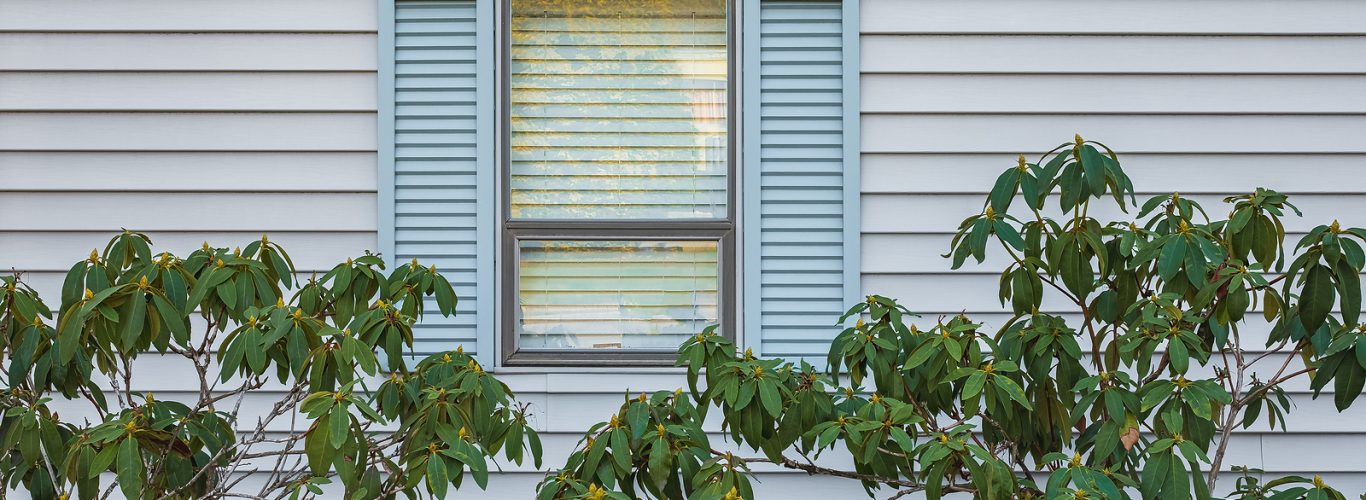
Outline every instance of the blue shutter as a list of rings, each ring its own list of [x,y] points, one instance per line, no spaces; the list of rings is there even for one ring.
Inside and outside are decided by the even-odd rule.
[[[475,0],[399,1],[390,10],[381,8],[380,112],[380,246],[390,262],[399,266],[415,258],[427,265],[435,265],[453,283],[459,302],[455,317],[443,318],[429,302],[428,313],[415,328],[415,351],[419,356],[461,347],[476,354],[486,365],[492,357],[493,244],[491,116],[491,36],[478,29],[492,19],[490,5],[476,5]]]
[[[860,296],[858,254],[858,112],[857,1],[749,0],[744,13],[744,197],[745,301],[744,328],[746,345],[762,356],[823,358],[838,328],[831,326],[846,306]]]

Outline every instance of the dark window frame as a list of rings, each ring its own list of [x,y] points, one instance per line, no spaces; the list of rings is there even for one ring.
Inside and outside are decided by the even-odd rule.
[[[502,0],[499,68],[500,159],[498,163],[501,199],[499,211],[501,249],[500,253],[502,291],[500,295],[501,343],[499,357],[502,366],[673,366],[677,354],[669,350],[617,349],[591,350],[587,349],[519,350],[517,328],[519,240],[671,240],[716,241],[718,245],[718,314],[721,334],[732,341],[736,340],[738,259],[736,223],[740,207],[737,202],[739,143],[737,139],[739,123],[737,119],[740,78],[737,60],[737,0],[727,0],[727,209],[725,219],[596,219],[592,220],[513,218],[511,210],[511,98],[511,0]]]

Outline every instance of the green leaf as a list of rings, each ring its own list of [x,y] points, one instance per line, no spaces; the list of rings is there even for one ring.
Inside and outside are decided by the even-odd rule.
[[[1092,194],[1099,195],[1104,192],[1106,178],[1105,175],[1105,164],[1101,154],[1092,146],[1088,145],[1081,146],[1081,160],[1085,173],[1087,184]]]
[[[616,463],[618,470],[623,471],[629,471],[633,452],[629,444],[629,440],[624,429],[619,428],[612,431],[610,436],[612,452],[611,454]]]
[[[126,498],[134,499],[141,497],[141,491],[143,484],[143,474],[144,466],[139,448],[136,439],[130,436],[124,439],[119,445],[118,460],[118,479],[119,485]]]
[[[670,456],[669,449],[669,444],[666,438],[660,436],[651,447],[651,451],[648,458],[649,472],[651,477],[657,484],[663,482],[672,471],[668,466]]]
[[[1016,193],[1019,182],[1020,173],[1018,169],[1014,168],[1010,168],[1001,174],[996,181],[994,186],[989,196],[990,205],[996,213],[1003,214],[1007,212],[1008,208]]]
[[[87,261],[79,261],[71,268],[67,274],[62,287],[61,297],[63,309],[69,304],[74,304],[82,298],[84,289],[83,285],[87,266]]]
[[[426,480],[428,487],[432,494],[438,498],[442,498],[446,495],[450,481],[444,459],[440,454],[430,454],[428,458]]]
[[[1358,364],[1349,362],[1340,363],[1336,371],[1334,391],[1334,402],[1339,411],[1345,411],[1362,392],[1363,384],[1366,380],[1366,369]]]
[[[1011,398],[1027,409],[1033,408],[1022,388],[1013,380],[1007,377],[1001,376],[993,377],[993,383],[1007,394]]]
[[[128,301],[120,313],[120,347],[125,350],[132,350],[137,344],[145,323],[146,301],[142,292],[133,290],[128,298]]]
[[[1177,373],[1186,373],[1188,369],[1190,356],[1187,348],[1184,342],[1180,338],[1172,337],[1168,345],[1168,356],[1173,370]]]
[[[349,434],[350,428],[350,416],[343,406],[339,405],[334,407],[330,414],[329,442],[334,449],[339,448],[344,444]]]
[[[450,316],[454,314],[458,299],[450,283],[446,279],[442,278],[434,280],[433,286],[437,300],[438,307],[443,316]]]
[[[1182,235],[1176,235],[1168,240],[1162,247],[1159,258],[1158,268],[1159,274],[1163,280],[1172,280],[1179,272],[1187,251],[1187,244],[1186,237]]]
[[[1299,317],[1306,330],[1312,332],[1325,322],[1335,302],[1335,295],[1331,272],[1326,266],[1316,265],[1309,269],[1300,298],[1300,312]]]
[[[967,379],[963,386],[962,395],[964,399],[970,398],[979,394],[981,391],[986,380],[986,376],[985,372],[979,371],[974,371]]]
[[[1141,410],[1145,412],[1157,406],[1164,400],[1171,395],[1175,388],[1174,384],[1168,381],[1162,381],[1153,383],[1150,387],[1143,395],[1141,401]]]
[[[1016,229],[1007,220],[1003,219],[995,221],[994,225],[995,233],[1001,240],[1017,250],[1022,251],[1025,249],[1025,243],[1022,237]]]
[[[161,296],[153,295],[153,299],[156,311],[163,325],[169,328],[177,342],[181,345],[187,345],[189,342],[189,337],[188,324],[185,317],[179,314],[180,309]]]
[[[627,411],[627,424],[631,427],[632,435],[632,439],[638,439],[647,431],[646,426],[649,416],[648,409],[644,403],[635,402],[630,405]]]
[[[762,404],[766,412],[775,418],[780,416],[782,412],[782,401],[777,387],[773,382],[766,380],[760,380],[758,385],[760,398]]]
[[[1359,271],[1355,269],[1344,260],[1336,266],[1337,289],[1341,299],[1340,304],[1343,323],[1347,325],[1353,325],[1358,323],[1362,306],[1362,295]]]

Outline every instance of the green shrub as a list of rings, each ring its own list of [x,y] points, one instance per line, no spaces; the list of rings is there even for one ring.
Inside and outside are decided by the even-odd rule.
[[[1174,193],[1136,202],[1133,186],[1109,147],[1077,137],[1030,164],[1024,157],[998,177],[979,213],[962,221],[947,253],[955,269],[994,250],[1010,257],[996,294],[1014,316],[994,331],[962,314],[909,325],[915,314],[894,299],[872,295],[843,314],[824,369],[780,359],[759,359],[708,330],[681,345],[677,363],[688,368],[690,390],[629,398],[609,421],[594,425],[561,470],[540,484],[540,498],[753,498],[748,465],[756,462],[861,481],[869,494],[888,486],[896,497],[922,490],[932,499],[950,492],[969,492],[980,498],[1209,498],[1234,429],[1264,422],[1284,428],[1290,401],[1281,385],[1294,377],[1311,374],[1315,395],[1332,382],[1336,407],[1344,410],[1361,392],[1366,373],[1366,331],[1360,322],[1364,229],[1341,229],[1337,222],[1312,229],[1287,256],[1282,218],[1297,210],[1284,195],[1264,188],[1226,199],[1227,219],[1211,219],[1199,203]],[[1343,498],[1319,480],[1293,477],[1262,483],[1247,473],[1236,484],[1235,498]],[[743,457],[713,447],[701,425],[713,406],[732,442],[761,456]],[[821,467],[814,459],[837,446],[853,456],[852,471]],[[1111,203],[1135,217],[1118,221],[1097,221],[1092,210]],[[1061,296],[1074,312],[1054,315],[1040,307],[1046,294]],[[1251,323],[1269,323],[1269,337],[1244,344],[1243,330]]]
[[[482,488],[489,474],[488,461],[498,453],[520,464],[529,453],[539,467],[541,442],[507,388],[460,350],[428,357],[410,369],[406,350],[414,345],[412,327],[430,297],[443,315],[453,315],[457,299],[448,280],[435,269],[412,261],[383,274],[385,263],[370,253],[340,264],[319,278],[296,283],[294,265],[285,250],[265,236],[236,250],[205,246],[184,258],[154,252],[146,235],[126,231],[70,269],[62,286],[60,308],[53,312],[17,274],[0,278],[0,344],[7,373],[0,396],[0,475],[10,487],[23,487],[35,498],[98,498],[117,488],[128,498],[220,498],[230,491],[250,498],[317,495],[328,482],[349,498],[387,498],[427,491],[440,496],[469,476]],[[180,402],[132,392],[139,379],[195,376],[199,392]],[[146,356],[163,356],[188,361],[187,373],[135,373]],[[244,398],[265,388],[279,397],[264,415],[242,415]],[[52,400],[91,406],[96,422],[61,420]],[[259,491],[239,491],[249,469],[268,475]],[[101,485],[105,472],[116,475],[113,484]],[[290,422],[295,411],[303,414],[296,426]]]
[[[565,464],[537,486],[538,498],[752,498],[752,462],[860,481],[871,495],[890,487],[890,495],[968,493],[984,498],[1208,498],[1221,470],[1237,470],[1233,498],[1344,498],[1315,476],[1261,480],[1259,471],[1223,464],[1232,431],[1263,423],[1284,429],[1291,404],[1282,384],[1309,375],[1316,395],[1331,383],[1339,411],[1353,403],[1366,380],[1366,330],[1360,323],[1364,230],[1318,225],[1286,254],[1283,218],[1298,212],[1281,193],[1264,189],[1228,198],[1228,218],[1212,220],[1198,203],[1173,193],[1137,203],[1132,185],[1109,148],[1077,138],[1030,164],[1023,158],[998,178],[980,213],[964,220],[947,253],[955,268],[997,249],[1011,259],[995,292],[1014,317],[993,331],[961,314],[912,325],[915,314],[892,298],[872,295],[839,318],[825,366],[754,357],[708,329],[680,346],[677,364],[687,367],[688,390],[630,396],[609,420],[592,426]],[[430,299],[444,316],[455,313],[456,296],[445,276],[414,261],[388,271],[378,255],[365,254],[302,283],[285,249],[264,237],[237,250],[205,246],[183,258],[153,252],[147,236],[126,231],[69,270],[55,312],[18,275],[0,277],[0,350],[5,370],[0,398],[0,479],[39,498],[98,498],[118,489],[128,498],[310,497],[335,487],[349,498],[442,497],[469,478],[484,488],[493,459],[541,462],[540,440],[508,388],[460,350],[429,356],[411,367],[412,326]],[[140,360],[151,355],[186,361],[199,391],[176,402],[133,392]],[[712,445],[701,425],[714,410],[732,442],[730,453]],[[263,415],[242,414],[242,400],[264,388],[279,397]],[[815,459],[838,446],[853,457],[852,471],[821,466]],[[1111,203],[1137,213],[1132,220],[1101,222],[1090,209]],[[94,421],[64,420],[54,408],[83,404],[93,409]],[[240,492],[247,469],[266,475],[260,491]],[[1046,294],[1060,297],[1074,312],[1053,315],[1042,303]],[[1244,328],[1258,322],[1269,335],[1244,343]]]

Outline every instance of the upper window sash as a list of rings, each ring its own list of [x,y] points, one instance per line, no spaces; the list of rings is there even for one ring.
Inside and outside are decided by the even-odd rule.
[[[602,3],[577,0],[508,0],[504,63],[505,181],[504,213],[506,221],[734,220],[735,153],[734,64],[730,8],[725,0],[627,0]]]

